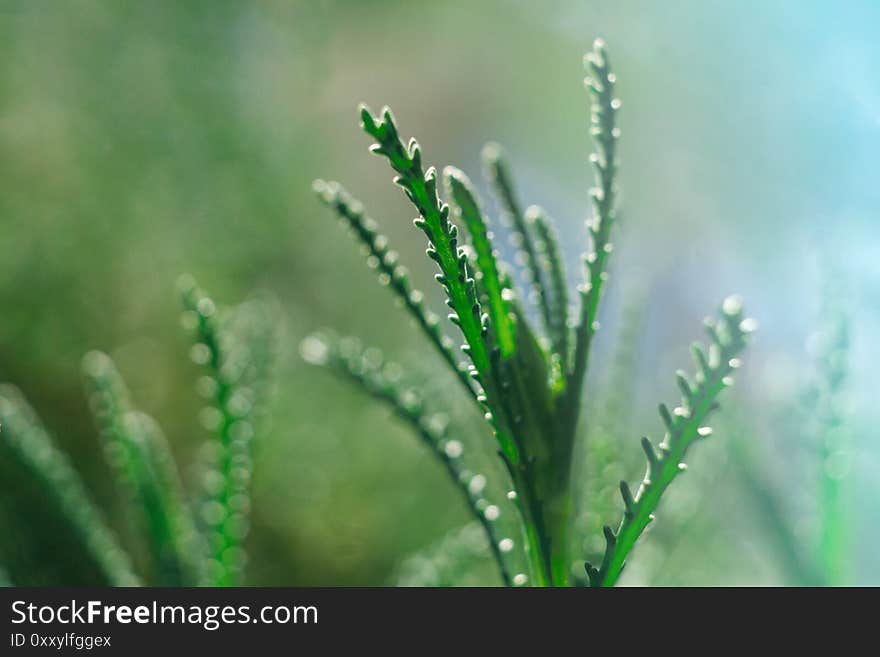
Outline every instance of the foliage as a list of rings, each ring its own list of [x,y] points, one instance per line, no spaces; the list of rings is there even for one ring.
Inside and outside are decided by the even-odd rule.
[[[84,357],[83,366],[87,393],[95,420],[104,443],[108,461],[129,498],[132,511],[138,516],[135,521],[144,544],[148,545],[158,580],[169,584],[184,585],[199,581],[197,556],[200,548],[192,515],[187,507],[173,457],[157,423],[151,417],[134,409],[123,380],[109,356],[100,352],[91,352]]]
[[[586,566],[592,585],[605,586],[613,585],[620,575],[627,557],[641,534],[653,519],[653,514],[665,489],[679,473],[686,469],[683,459],[690,446],[700,439],[712,435],[712,429],[704,423],[708,415],[717,405],[716,399],[721,390],[732,384],[731,373],[741,365],[738,355],[745,345],[745,338],[751,328],[749,320],[743,318],[741,302],[732,296],[726,300],[722,308],[722,320],[718,324],[707,322],[710,338],[710,348],[707,355],[698,344],[692,349],[698,369],[693,384],[683,372],[677,372],[676,379],[682,394],[682,404],[671,411],[661,403],[659,410],[666,432],[663,440],[656,449],[648,438],[644,437],[641,443],[649,465],[644,478],[635,496],[626,482],[619,483],[625,511],[617,531],[606,525],[604,532],[607,545],[605,555],[599,567]]]
[[[50,512],[65,533],[73,538],[79,551],[78,562],[99,572],[104,583],[120,586],[132,586],[140,581],[133,571],[129,559],[106,524],[99,510],[94,506],[84,485],[70,461],[55,445],[30,406],[16,388],[6,385],[0,391],[0,431],[2,435],[3,462],[7,481],[11,481],[12,471],[38,487],[44,497],[47,516]],[[29,567],[32,556],[28,545],[6,545],[3,556],[12,581],[23,584],[29,583],[22,578],[33,576],[34,569]],[[15,525],[23,533],[28,532],[28,524],[24,517]],[[9,512],[15,508],[15,501],[10,499],[5,510]]]
[[[58,583],[51,570],[68,561],[79,565],[84,582],[131,586],[141,583],[177,586],[234,584],[240,579],[244,557],[242,543],[246,533],[255,411],[266,398],[268,371],[277,322],[273,308],[264,300],[245,302],[221,321],[213,301],[186,278],[183,284],[186,323],[194,326],[196,341],[191,355],[211,373],[199,381],[199,387],[215,405],[203,418],[213,433],[208,451],[212,459],[202,467],[210,499],[201,506],[201,521],[194,513],[167,442],[155,420],[135,408],[122,377],[109,356],[93,350],[82,359],[86,393],[111,468],[126,501],[126,517],[130,518],[139,543],[149,556],[143,573],[136,573],[133,561],[93,501],[77,469],[56,445],[20,392],[8,384],[0,389],[0,447],[4,486],[18,482],[21,487],[4,495],[3,514],[8,525],[15,528],[0,540],[0,557],[10,580],[17,584]],[[43,528],[55,532],[50,550],[32,533]],[[21,506],[38,509],[36,518],[26,518],[14,512]]]
[[[379,272],[380,282],[388,285],[484,414],[511,482],[508,498],[515,502],[528,572],[510,574],[506,559],[519,543],[511,536],[500,537],[486,509],[468,499],[471,509],[483,525],[506,584],[564,586],[577,582],[585,566],[572,552],[573,454],[579,438],[580,410],[592,342],[599,328],[599,303],[608,278],[607,266],[612,252],[611,232],[616,222],[618,115],[620,107],[605,45],[598,40],[586,60],[591,101],[591,131],[597,150],[591,157],[597,185],[592,191],[593,219],[587,224],[592,246],[584,258],[584,280],[579,289],[580,307],[576,314],[569,307],[564,266],[552,223],[538,207],[522,210],[509,168],[499,146],[490,145],[482,152],[488,176],[499,198],[530,289],[523,297],[514,290],[512,273],[494,247],[490,225],[468,176],[452,166],[443,170],[443,181],[451,207],[441,197],[437,169],[424,166],[421,148],[415,139],[403,143],[394,117],[386,107],[377,117],[363,105],[360,111],[364,131],[375,141],[370,151],[386,159],[395,173],[394,180],[419,213],[414,223],[428,239],[427,256],[437,264],[436,274],[468,362],[461,365],[436,317],[424,309],[424,296],[411,288],[408,275],[375,224],[337,182],[316,181],[315,188],[322,200],[347,224],[368,253],[368,264]],[[607,549],[601,565],[586,567],[592,585],[614,585],[634,545],[650,521],[664,491],[683,468],[682,460],[690,445],[711,432],[705,422],[723,388],[728,386],[754,322],[743,317],[741,302],[733,296],[724,302],[719,321],[708,321],[709,351],[694,347],[698,369],[692,383],[682,372],[676,377],[684,399],[673,411],[660,407],[667,435],[656,450],[646,438],[642,443],[649,462],[646,480],[635,494],[621,481],[624,515],[617,531],[605,527]],[[449,443],[441,433],[426,432],[420,404],[402,401],[409,395],[381,374],[381,357],[372,363],[348,346],[356,343],[324,334],[307,339],[303,351],[309,361],[327,366],[388,404],[425,439],[460,488],[462,449],[454,448],[455,468],[450,464]],[[532,326],[528,317],[533,309],[541,317],[542,330]]]

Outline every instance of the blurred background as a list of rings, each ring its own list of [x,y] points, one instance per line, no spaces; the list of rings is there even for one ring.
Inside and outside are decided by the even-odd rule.
[[[387,411],[345,384],[299,360],[298,345],[308,333],[327,326],[382,348],[448,401],[468,448],[491,453],[489,438],[459,399],[455,383],[364,264],[363,256],[309,190],[314,177],[337,179],[366,204],[438,311],[443,310],[412,210],[358,128],[357,102],[393,107],[404,137],[417,136],[428,164],[455,164],[479,181],[481,145],[498,140],[508,152],[524,202],[543,205],[557,221],[573,286],[577,282],[592,180],[582,57],[598,35],[608,42],[621,100],[621,217],[588,392],[585,436],[614,458],[581,456],[585,508],[578,522],[586,556],[601,548],[600,524],[619,518],[619,503],[608,492],[621,476],[636,483],[644,472],[637,439],[661,432],[655,404],[676,399],[673,372],[689,364],[688,345],[701,336],[700,320],[736,291],[762,327],[716,422],[715,436],[692,454],[690,469],[665,498],[653,535],[637,549],[623,584],[805,584],[813,557],[823,479],[839,480],[846,502],[845,583],[880,584],[880,409],[874,401],[880,350],[880,187],[876,182],[880,135],[880,6],[873,2],[407,2],[125,2],[0,2],[0,379],[19,385],[79,469],[91,493],[117,528],[125,522],[82,392],[79,363],[87,349],[102,348],[114,356],[140,407],[159,418],[186,479],[205,433],[173,281],[188,271],[222,303],[236,303],[258,289],[277,295],[285,317],[273,422],[257,446],[248,585],[370,585],[441,580],[433,555],[448,540],[474,543],[466,509],[434,458]],[[842,417],[829,456],[825,426],[808,412],[821,385],[822,351],[842,322],[848,328],[847,383],[835,393]],[[462,582],[496,584],[492,568],[477,565],[454,569]],[[498,216],[486,186],[479,183],[488,214]]]

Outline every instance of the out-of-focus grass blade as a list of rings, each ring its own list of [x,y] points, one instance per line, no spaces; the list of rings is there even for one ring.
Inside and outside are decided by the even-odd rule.
[[[83,368],[91,409],[105,446],[110,463],[127,493],[139,530],[148,549],[155,571],[156,583],[172,587],[198,584],[198,541],[192,516],[184,500],[179,478],[173,458],[161,430],[152,418],[133,409],[128,391],[121,376],[110,358],[101,352],[91,352],[84,357]]]
[[[68,544],[58,545],[56,551],[81,550],[85,555],[84,561],[99,571],[105,583],[116,586],[134,586],[139,584],[139,579],[134,573],[128,556],[119,545],[116,538],[93,503],[82,481],[66,456],[55,445],[34,412],[16,388],[5,385],[0,387],[0,452],[7,465],[18,470],[41,489],[45,505],[53,507],[59,523],[63,523],[79,543],[75,547]]]

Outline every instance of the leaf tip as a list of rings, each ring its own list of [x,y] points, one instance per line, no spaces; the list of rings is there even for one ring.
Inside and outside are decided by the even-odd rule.
[[[484,145],[481,154],[482,158],[485,163],[491,166],[496,166],[503,156],[503,151],[501,146],[495,142],[489,142]]]
[[[741,296],[734,294],[736,295],[731,295],[724,299],[722,306],[722,313],[728,317],[736,317],[742,314],[743,310],[743,300]]]
[[[178,277],[175,286],[180,294],[186,296],[192,294],[197,288],[195,277],[188,273],[184,273]]]
[[[84,374],[88,376],[100,376],[101,373],[104,372],[110,363],[110,357],[104,352],[97,350],[89,350],[83,357],[81,363],[81,368]]]

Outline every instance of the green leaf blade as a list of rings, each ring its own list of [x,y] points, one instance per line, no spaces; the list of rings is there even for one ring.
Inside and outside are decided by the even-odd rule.
[[[657,450],[647,438],[643,438],[642,445],[647,457],[648,465],[644,479],[637,493],[633,497],[625,483],[621,482],[621,490],[624,501],[625,513],[616,531],[606,528],[606,551],[599,569],[588,565],[587,572],[593,586],[612,586],[617,582],[628,556],[646,527],[652,522],[654,513],[666,489],[685,468],[684,459],[689,448],[698,441],[711,435],[711,429],[705,425],[706,418],[717,406],[716,400],[721,391],[732,384],[731,373],[739,367],[739,356],[745,347],[748,335],[754,330],[754,320],[743,319],[741,302],[735,297],[728,297],[722,306],[720,322],[710,321],[712,340],[711,351],[717,356],[708,360],[709,376],[697,377],[697,382],[673,412],[660,412],[668,431]],[[697,367],[701,367],[701,360],[697,358]]]
[[[261,374],[252,346],[241,339],[251,333],[236,334],[230,323],[235,320],[235,315],[222,317],[216,303],[186,275],[179,283],[187,323],[192,328],[194,343],[191,353],[193,360],[204,368],[206,375],[202,392],[211,405],[202,414],[212,435],[211,441],[213,446],[211,462],[204,464],[207,499],[202,508],[202,517],[208,528],[209,559],[206,568],[206,583],[217,586],[233,586],[241,582],[246,556],[243,543],[249,531],[250,488],[253,466],[253,444],[256,436],[258,416],[256,412],[263,400],[256,397],[259,390],[265,390],[265,385],[256,385]],[[271,342],[274,338],[270,332],[257,340]]]
[[[121,547],[115,535],[106,524],[103,515],[95,505],[79,475],[65,454],[60,451],[20,392],[12,386],[0,386],[0,435],[5,458],[11,459],[43,488],[48,503],[55,505],[80,542],[80,546],[103,575],[107,583],[113,586],[138,586],[141,582],[133,570],[129,557]]]
[[[464,338],[479,381],[484,388],[489,385],[490,363],[479,301],[476,297],[475,284],[469,273],[466,256],[459,252],[457,244],[457,229],[448,221],[449,208],[438,198],[436,172],[433,168],[422,170],[420,150],[417,141],[411,140],[407,148],[402,144],[393,116],[386,107],[381,117],[373,117],[364,105],[361,110],[364,130],[378,142],[370,149],[376,154],[386,157],[398,175],[395,181],[405,192],[420,214],[415,224],[426,234],[430,244],[429,255],[438,265],[441,275],[438,279],[448,296],[448,303]]]
[[[449,193],[455,204],[455,213],[468,230],[476,256],[476,262],[483,276],[482,281],[488,298],[490,314],[495,337],[503,359],[511,358],[516,348],[516,336],[509,306],[499,274],[495,251],[488,233],[487,221],[480,209],[473,186],[467,176],[457,168],[449,166],[444,169],[444,175]]]
[[[199,544],[194,520],[184,498],[178,472],[166,440],[155,421],[132,407],[129,393],[121,376],[110,358],[101,352],[91,352],[83,358],[83,372],[91,409],[108,454],[110,463],[127,494],[142,537],[149,547],[159,584],[170,586],[191,586],[200,583],[199,562]]]
[[[591,133],[597,150],[591,157],[597,185],[591,192],[594,217],[588,224],[593,249],[584,257],[585,279],[579,290],[581,301],[579,319],[574,330],[574,348],[566,367],[569,378],[564,415],[566,431],[575,431],[580,413],[580,402],[593,339],[599,327],[597,320],[600,300],[608,276],[607,263],[612,250],[610,235],[616,216],[616,182],[617,162],[616,151],[619,135],[616,118],[621,103],[614,95],[615,76],[611,71],[604,42],[597,40],[591,53],[584,58],[588,74],[585,83],[591,95]]]

